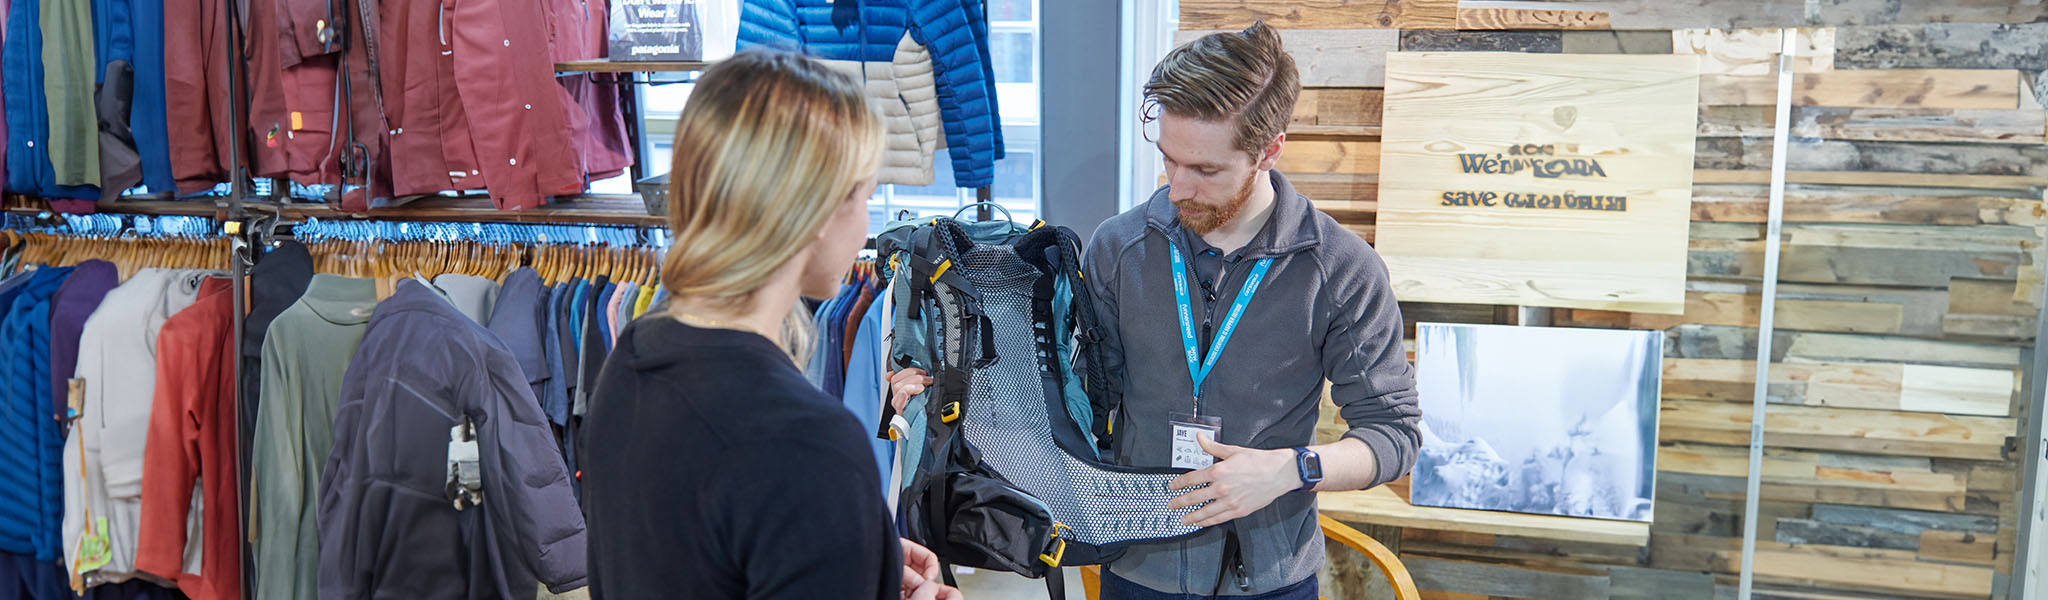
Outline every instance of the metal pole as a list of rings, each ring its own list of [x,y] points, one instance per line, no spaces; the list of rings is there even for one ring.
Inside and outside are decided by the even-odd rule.
[[[1796,49],[1797,29],[1786,28],[1781,31],[1781,51],[1778,61],[1779,72],[1765,254],[1751,421],[1740,574],[1737,600],[1750,600],[1752,591],[1766,414],[1774,330],[1775,298],[1779,268],[1792,88],[1792,67]]]
[[[231,336],[232,353],[229,368],[234,376],[234,445],[238,464],[235,514],[241,523],[247,523],[249,501],[248,451],[240,442],[248,432],[242,431],[244,404],[240,382],[240,364],[247,306],[245,301],[248,260],[254,258],[254,249],[249,248],[244,237],[245,200],[249,191],[244,146],[248,138],[245,106],[247,102],[246,72],[240,59],[243,53],[239,14],[240,0],[222,0],[226,40],[225,65],[228,70],[230,138],[228,162],[229,191],[225,213],[228,230],[235,237],[230,242],[231,290],[234,314]],[[243,597],[247,599],[252,590],[253,556],[244,534],[238,541],[242,546],[238,577],[243,581]]]

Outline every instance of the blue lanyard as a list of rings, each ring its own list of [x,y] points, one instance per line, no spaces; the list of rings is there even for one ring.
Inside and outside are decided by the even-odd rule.
[[[1238,294],[1229,313],[1213,339],[1205,360],[1197,354],[1198,342],[1192,327],[1191,306],[1185,261],[1178,247],[1169,243],[1174,271],[1174,278],[1179,320],[1186,358],[1193,383],[1194,395],[1198,401],[1203,384],[1230,338],[1243,312],[1255,294],[1273,259],[1267,258],[1257,261]]]

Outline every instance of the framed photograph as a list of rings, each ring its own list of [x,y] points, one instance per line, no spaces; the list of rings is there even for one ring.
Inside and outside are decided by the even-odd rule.
[[[1585,329],[1424,323],[1417,328],[1417,380],[1422,412],[1422,446],[1411,484],[1411,504],[1419,505],[1649,522],[1652,516],[1663,334],[1653,331]]]

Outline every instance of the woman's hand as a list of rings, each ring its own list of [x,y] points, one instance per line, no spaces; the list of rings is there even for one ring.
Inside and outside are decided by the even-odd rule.
[[[962,600],[962,593],[956,588],[947,586],[942,583],[940,562],[934,553],[928,549],[907,539],[901,539],[901,543],[904,562],[904,573],[901,589],[901,597],[907,600]]]
[[[924,392],[928,386],[934,382],[923,369],[911,368],[901,370],[889,373],[888,378],[891,394],[890,403],[899,414],[903,411],[909,399]]]

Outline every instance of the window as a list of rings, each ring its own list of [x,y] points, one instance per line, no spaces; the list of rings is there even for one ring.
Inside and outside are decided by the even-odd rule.
[[[1040,214],[1039,165],[1039,11],[1038,0],[987,0],[991,65],[996,79],[997,103],[1007,156],[997,162],[990,197],[1018,221],[1029,222]],[[976,190],[953,188],[953,170],[947,150],[939,149],[934,158],[935,182],[927,186],[886,185],[879,188],[870,205],[871,232],[876,232],[905,210],[913,217],[948,216],[975,201]],[[684,83],[638,85],[644,141],[642,163],[648,176],[664,173],[669,169],[674,126],[693,85]],[[727,0],[732,14],[738,14],[738,0]],[[621,184],[609,181],[602,183],[606,191]]]

